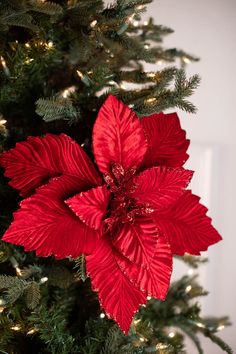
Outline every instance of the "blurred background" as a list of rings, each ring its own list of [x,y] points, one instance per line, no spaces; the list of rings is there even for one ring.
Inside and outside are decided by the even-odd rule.
[[[191,115],[179,112],[182,125],[187,131],[187,135],[191,139],[190,160],[187,166],[196,171],[192,187],[195,193],[202,196],[202,202],[210,209],[209,214],[213,219],[214,225],[220,232],[224,241],[212,247],[207,254],[209,258],[209,264],[201,266],[200,275],[201,284],[211,293],[202,302],[204,313],[208,315],[229,315],[234,325],[224,330],[221,334],[222,338],[236,351],[236,334],[235,330],[236,314],[236,274],[236,187],[236,116],[235,109],[236,95],[235,91],[236,69],[236,0],[155,0],[148,8],[148,15],[154,17],[156,23],[168,26],[175,30],[174,34],[167,36],[164,44],[168,47],[178,47],[201,58],[200,62],[188,65],[186,69],[189,75],[199,73],[202,79],[200,87],[191,99],[199,109],[196,115]],[[203,338],[203,344],[206,354],[217,354],[223,352]],[[182,265],[176,264],[174,277],[179,277],[185,270]],[[189,345],[189,353],[194,354],[196,350]]]

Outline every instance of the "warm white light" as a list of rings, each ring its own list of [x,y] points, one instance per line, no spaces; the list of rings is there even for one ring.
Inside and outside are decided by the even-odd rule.
[[[26,59],[24,63],[27,64],[29,64],[33,61],[35,60],[32,58],[28,58],[30,59]]]
[[[133,24],[134,27],[138,27],[139,25],[139,21],[134,21]]]
[[[174,332],[170,332],[168,336],[171,338],[172,338],[176,335],[175,334]]]
[[[140,5],[136,8],[139,10],[141,10],[145,8],[145,5]]]
[[[105,318],[105,314],[103,313],[101,313],[100,316],[101,319]]]
[[[205,325],[203,323],[199,322],[196,324],[199,328],[205,328]]]
[[[20,266],[16,266],[15,268],[17,275],[22,276],[22,272],[20,268],[18,267]]]
[[[97,22],[97,20],[93,20],[90,24],[90,27],[93,28],[96,26]]]
[[[37,333],[37,329],[35,328],[33,328],[27,332],[27,335],[30,335],[35,333],[36,331]]]
[[[149,72],[148,74],[147,72],[147,77],[152,78],[154,78],[156,74],[153,72]]]
[[[63,98],[67,98],[69,95],[75,91],[75,86],[72,86],[66,89],[62,92],[62,96]]]
[[[151,46],[149,44],[145,44],[144,47],[146,49],[147,49]]]
[[[42,284],[48,281],[48,277],[42,277],[40,280],[41,285]]]
[[[139,338],[141,342],[145,342],[145,338],[141,337]]]
[[[29,43],[25,43],[25,47],[30,48],[30,44]]]
[[[192,286],[190,285],[188,285],[185,290],[186,293],[190,292],[192,288]]]
[[[5,68],[6,67],[6,63],[4,58],[1,56],[0,58],[2,66]]]
[[[147,296],[147,300],[151,300],[151,296]]]
[[[143,25],[146,26],[150,23],[148,21],[144,21]]]
[[[78,70],[76,71],[79,77],[82,78],[83,78],[83,73],[80,71]]]
[[[12,326],[11,329],[15,331],[18,331],[22,328],[18,325],[14,325],[16,326]]]
[[[46,46],[48,49],[52,49],[54,45],[52,41],[49,41],[46,45]]]
[[[163,61],[162,60],[158,60],[157,63],[158,65],[162,65],[163,63]]]
[[[0,307],[0,313],[2,313],[4,311],[5,307],[1,306]]]
[[[183,60],[186,64],[190,63],[190,59],[186,57],[184,57]]]
[[[129,18],[128,16],[128,22],[132,22],[135,15],[136,14],[132,14]]]
[[[188,271],[188,275],[190,276],[193,275],[194,271],[191,267]]]
[[[6,304],[5,300],[1,299],[0,300],[0,305],[5,305]]]
[[[156,345],[156,349],[166,349],[167,347],[167,345],[165,344],[159,343]]]
[[[226,327],[224,325],[220,325],[217,327],[217,331],[220,331],[224,329]]]
[[[0,125],[3,125],[7,123],[7,120],[3,119],[0,119]],[[0,253],[3,254],[3,252]]]
[[[153,97],[154,98],[149,98],[145,101],[148,103],[152,103],[156,101],[157,99]]]

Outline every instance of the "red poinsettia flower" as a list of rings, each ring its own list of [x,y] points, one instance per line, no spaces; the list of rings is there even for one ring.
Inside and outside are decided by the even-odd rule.
[[[45,257],[52,255],[59,259],[70,256],[74,258],[86,253],[87,271],[91,278],[93,289],[98,292],[101,305],[109,316],[117,321],[123,331],[127,333],[134,313],[146,300],[147,295],[164,300],[168,290],[172,267],[172,254],[182,255],[186,252],[196,255],[221,239],[211,224],[211,219],[206,216],[207,209],[199,203],[199,198],[185,190],[192,176],[192,172],[181,168],[188,157],[186,153],[189,143],[181,127],[176,114],[155,114],[139,120],[134,112],[113,96],[109,96],[100,111],[93,130],[93,150],[99,172],[79,145],[63,133],[59,136],[48,134],[44,138],[30,137],[24,142],[17,143],[15,148],[1,155],[0,163],[6,170],[5,175],[11,179],[10,185],[20,190],[22,196],[28,197],[21,202],[20,208],[14,215],[14,221],[4,235],[2,240],[24,246],[26,251],[35,250],[37,255]]]

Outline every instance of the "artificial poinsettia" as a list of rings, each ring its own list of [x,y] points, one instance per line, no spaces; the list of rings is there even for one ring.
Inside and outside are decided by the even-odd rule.
[[[22,201],[19,209],[14,215],[14,221],[4,235],[2,240],[24,246],[26,251],[35,250],[37,255],[45,257],[52,255],[59,259],[67,257],[78,257],[81,253],[86,254],[88,274],[91,278],[93,289],[98,292],[101,305],[109,316],[117,321],[123,331],[127,334],[134,312],[146,301],[147,295],[164,300],[168,290],[172,267],[172,254],[182,255],[186,252],[196,255],[221,239],[211,224],[211,219],[206,216],[207,209],[199,203],[199,198],[191,194],[186,188],[192,176],[192,172],[182,167],[188,156],[186,152],[189,142],[180,126],[179,120],[176,114],[155,114],[139,120],[134,112],[113,96],[109,96],[100,111],[93,130],[93,150],[98,170],[79,145],[66,135],[58,135],[47,134],[44,138],[30,137],[24,142],[17,143],[16,147],[1,155],[0,162],[5,169],[5,175],[11,179],[10,185],[20,190],[22,196],[27,198]]]

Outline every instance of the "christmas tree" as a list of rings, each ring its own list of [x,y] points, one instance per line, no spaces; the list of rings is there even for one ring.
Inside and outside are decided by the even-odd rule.
[[[191,272],[169,286],[172,254],[195,270],[205,260],[197,254],[221,239],[206,215],[206,210],[189,191],[184,191],[193,173],[181,168],[188,157],[186,151],[189,143],[175,113],[165,114],[161,112],[178,108],[193,114],[196,110],[189,98],[200,82],[198,75],[187,78],[184,68],[186,64],[199,59],[177,48],[166,49],[163,45],[163,38],[173,32],[170,28],[155,24],[152,18],[143,22],[140,17],[151,0],[119,0],[107,6],[100,0],[2,0],[0,4],[0,143],[2,171],[1,175],[0,216],[1,220],[0,263],[0,353],[53,353],[106,354],[137,353],[186,354],[185,337],[190,337],[200,354],[204,352],[198,335],[206,336],[227,353],[232,353],[230,347],[217,335],[218,331],[230,324],[228,318],[203,318],[197,297],[208,295]],[[194,233],[189,224],[186,230],[191,241],[177,247],[170,234],[168,243],[160,231],[178,232],[167,218],[179,215],[183,218],[190,210],[197,215],[198,231]],[[124,293],[117,290],[122,281],[107,261],[111,252],[123,277]],[[146,71],[145,63],[155,64],[161,62],[166,64],[162,70]],[[169,205],[181,197],[181,207],[167,212],[160,207]],[[141,230],[146,237],[142,239],[142,252],[130,232],[131,226],[139,239]],[[108,247],[99,235],[114,235],[112,247]],[[152,135],[157,126],[165,140],[161,146],[161,137]],[[157,211],[154,227],[149,219]],[[157,244],[156,258],[149,254]],[[63,195],[63,205],[59,203],[58,192]],[[150,194],[158,184],[158,194]],[[157,273],[151,270],[158,263]],[[158,225],[158,237],[154,236]],[[106,184],[102,182],[100,171]]]

